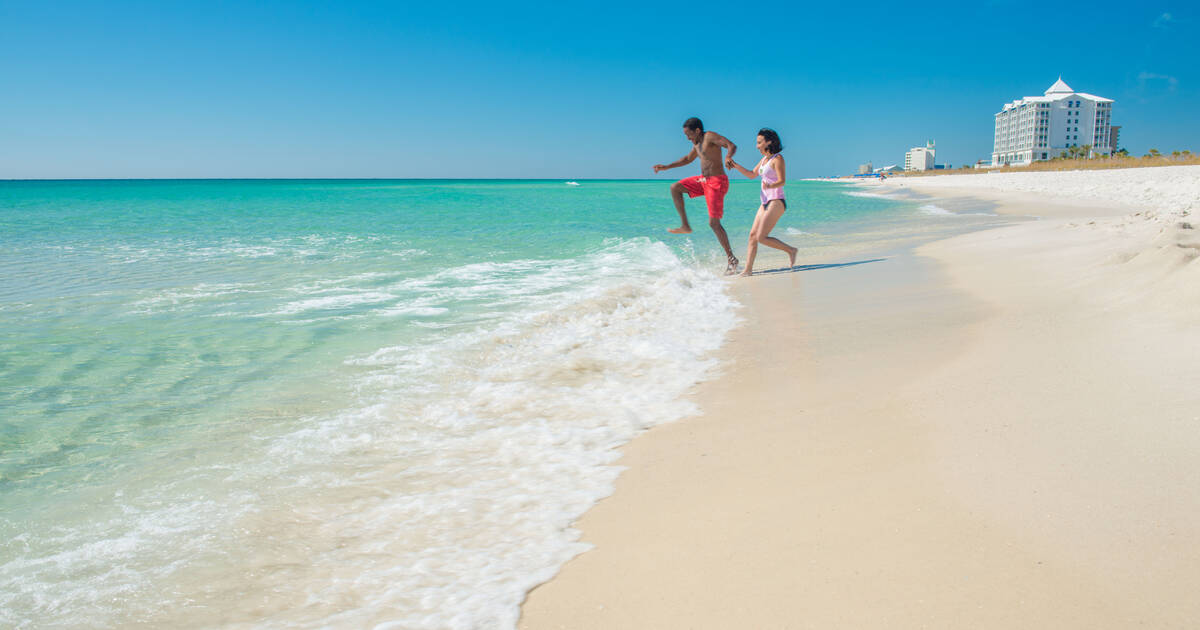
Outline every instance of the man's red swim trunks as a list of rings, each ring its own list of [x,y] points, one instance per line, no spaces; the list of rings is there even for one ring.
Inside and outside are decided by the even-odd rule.
[[[718,176],[695,176],[682,179],[679,182],[691,198],[703,195],[705,197],[710,218],[721,219],[723,215],[723,206],[724,198],[729,188],[729,181],[727,176],[722,175]]]

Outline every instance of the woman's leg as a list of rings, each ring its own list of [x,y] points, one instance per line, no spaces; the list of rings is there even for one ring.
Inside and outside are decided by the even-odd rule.
[[[750,233],[747,246],[747,250],[744,269],[741,276],[748,276],[752,274],[754,260],[756,256],[760,230],[761,230],[765,206],[760,206],[756,214]]]
[[[789,257],[789,267],[794,266],[798,249],[793,247],[769,235],[786,209],[783,202],[778,200],[771,200],[760,213],[762,219],[758,235],[758,242],[768,246],[786,252]],[[756,226],[759,221],[756,217]]]

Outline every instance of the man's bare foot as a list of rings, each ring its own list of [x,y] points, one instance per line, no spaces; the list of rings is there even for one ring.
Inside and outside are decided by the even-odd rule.
[[[671,228],[667,230],[669,233],[678,234],[688,234],[692,232],[692,229],[688,226],[682,226],[677,228]]]
[[[798,248],[793,247],[789,253],[789,267],[794,267],[796,258],[798,253]]]
[[[733,275],[737,273],[738,269],[738,260],[734,257],[728,257],[728,264],[724,275]]]

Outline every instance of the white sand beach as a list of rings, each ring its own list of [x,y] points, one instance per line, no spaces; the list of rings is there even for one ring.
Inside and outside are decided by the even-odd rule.
[[[911,255],[837,269],[756,276],[734,285],[746,321],[723,346],[724,373],[693,390],[702,414],[652,429],[625,447],[617,490],[577,523],[593,549],[575,558],[552,580],[528,594],[519,628],[1074,628],[1193,627],[1200,616],[1200,420],[1200,223],[1200,166],[1100,171],[895,178],[871,186],[878,194],[927,194],[951,212],[989,201],[996,212],[1041,218],[924,245]]]

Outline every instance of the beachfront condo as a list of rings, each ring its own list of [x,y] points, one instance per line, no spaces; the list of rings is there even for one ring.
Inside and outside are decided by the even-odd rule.
[[[927,142],[926,147],[914,147],[907,152],[905,158],[904,171],[921,171],[933,169],[935,160],[935,144],[932,140]]]
[[[1041,96],[1028,96],[1004,105],[1003,110],[995,114],[995,132],[992,165],[999,166],[1009,164],[1027,164],[1059,157],[1077,147],[1091,147],[1091,155],[1109,155],[1113,150],[1110,140],[1111,118],[1113,100],[1089,94],[1076,92],[1060,78]]]

